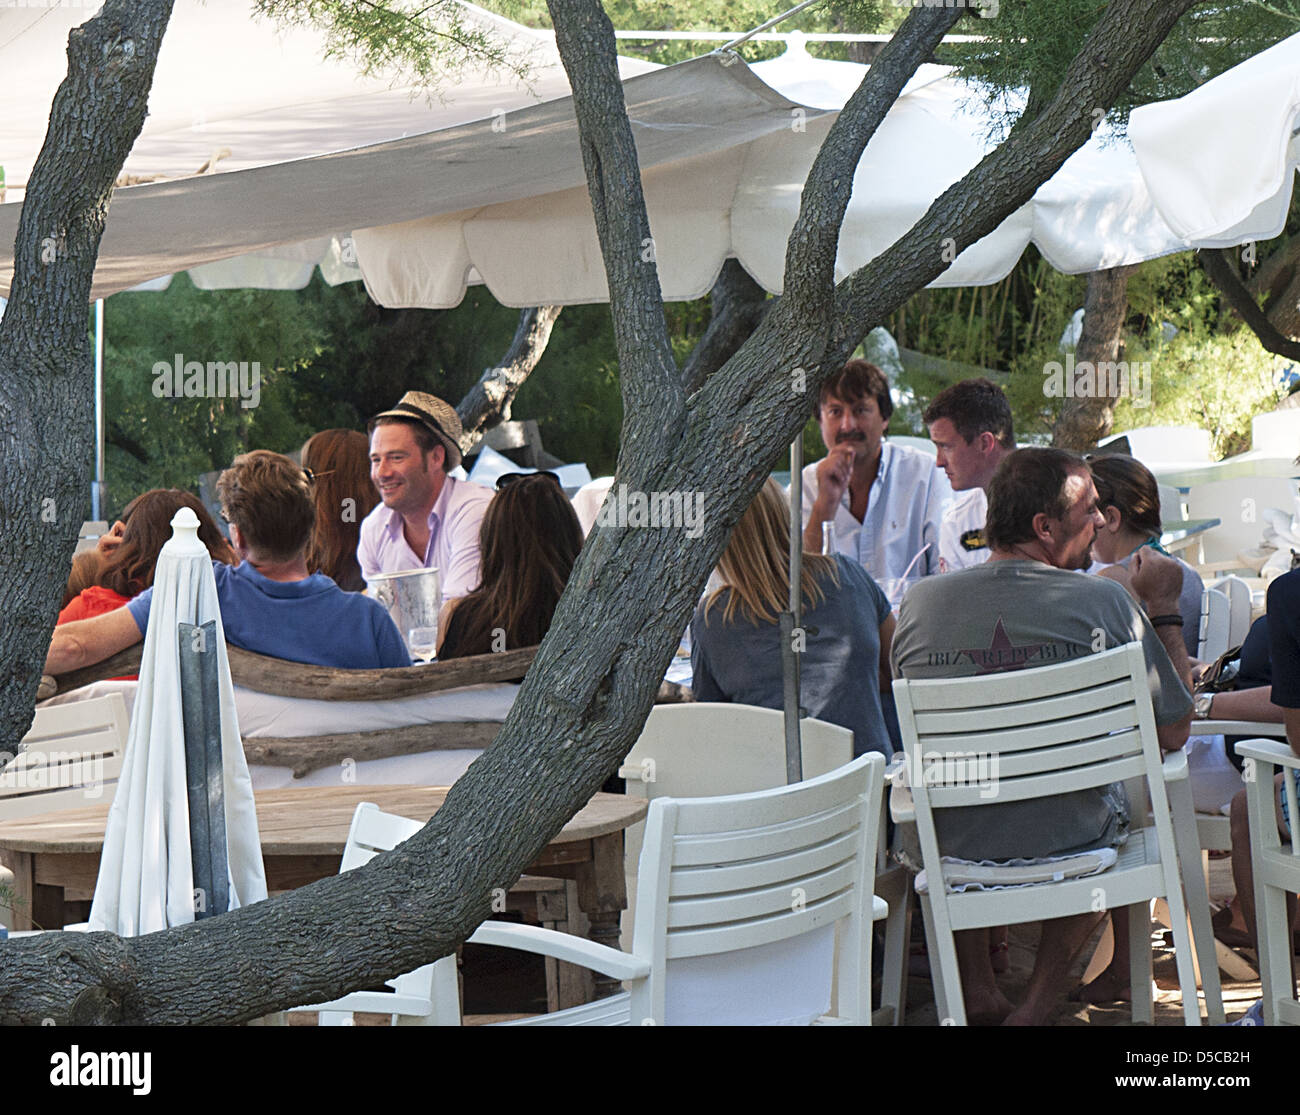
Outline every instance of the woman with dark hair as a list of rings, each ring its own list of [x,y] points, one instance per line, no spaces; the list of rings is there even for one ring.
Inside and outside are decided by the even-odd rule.
[[[178,489],[153,489],[138,496],[127,505],[114,529],[121,542],[100,558],[93,584],[82,589],[59,613],[58,624],[97,616],[120,607],[152,585],[159,552],[172,535],[171,520],[182,506],[194,511],[200,522],[198,536],[215,560],[228,564],[235,564],[235,555],[207,510],[195,495]]]
[[[370,478],[369,443],[365,435],[356,430],[328,429],[314,435],[302,446],[302,463],[315,483],[316,523],[306,555],[309,572],[325,574],[346,591],[363,591],[366,587],[357,558],[361,523],[378,502],[378,495]]]
[[[1134,458],[1122,455],[1093,456],[1088,462],[1098,495],[1098,507],[1105,519],[1105,525],[1098,530],[1092,546],[1094,558],[1109,565],[1099,573],[1120,583],[1132,594],[1129,566],[1136,551],[1147,545],[1163,553],[1159,543],[1162,531],[1159,489],[1155,476]],[[1185,647],[1190,658],[1197,655],[1203,583],[1194,569],[1175,555],[1171,555],[1183,570],[1183,583],[1179,601]]]
[[[557,478],[551,473],[508,474],[498,479],[498,491],[488,506],[481,528],[481,583],[476,590],[447,604],[440,619],[439,660],[537,645],[545,635],[584,540],[579,521]]]

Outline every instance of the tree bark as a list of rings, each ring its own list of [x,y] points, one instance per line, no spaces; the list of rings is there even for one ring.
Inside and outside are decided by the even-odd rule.
[[[522,309],[512,344],[499,365],[485,370],[480,379],[457,405],[457,414],[461,421],[463,433],[459,443],[462,452],[468,452],[483,432],[509,419],[513,399],[544,353],[555,322],[563,306],[542,306]]]
[[[1229,304],[1253,332],[1266,350],[1293,360],[1300,360],[1300,344],[1279,330],[1268,314],[1257,304],[1249,289],[1243,284],[1237,272],[1233,254],[1225,251],[1201,250],[1198,256],[1207,274]],[[1290,322],[1293,330],[1300,320]],[[1294,277],[1288,285],[1294,285]]]
[[[691,529],[610,523],[591,535],[510,716],[497,740],[453,787],[436,818],[411,840],[362,868],[221,917],[130,941],[95,933],[70,942],[51,934],[0,945],[0,1022],[232,1022],[357,989],[447,954],[489,913],[492,886],[508,886],[617,766],[633,744],[703,584],[735,523],[765,479],[769,463],[805,421],[809,393],[848,356],[865,333],[946,266],[948,237],[962,248],[992,231],[1089,137],[1093,105],[1110,105],[1193,0],[1113,0],[1042,118],[990,156],[935,204],[921,223],[884,254],[835,287],[833,270],[839,228],[861,152],[907,79],[959,14],[959,9],[915,9],[836,120],[810,173],[786,257],[785,296],[736,355],[687,401],[667,339],[632,137],[617,76],[613,30],[596,0],[550,0],[559,48],[574,91],[583,154],[610,290],[625,398],[624,439],[615,482],[635,491],[677,492],[696,498],[703,514]]]
[[[0,459],[0,499],[5,527],[0,547],[0,596],[5,602],[3,665],[0,669],[0,750],[10,751],[30,726],[44,656],[84,511],[85,479],[91,452],[93,377],[87,330],[91,280],[114,181],[142,127],[159,44],[172,9],[172,0],[108,0],[100,14],[68,35],[69,74],[55,95],[47,138],[30,176],[15,241],[14,274],[9,302],[0,326],[0,426],[6,448]]]
[[[1082,332],[1075,353],[1075,380],[1081,384],[1086,371],[1079,367],[1085,363],[1096,369],[1100,364],[1114,362],[1118,359],[1124,321],[1127,314],[1127,281],[1136,266],[1114,268],[1089,274]],[[1068,395],[1053,427],[1053,446],[1082,452],[1091,448],[1112,430],[1115,399],[1099,390],[1091,391],[1085,386],[1082,394]],[[1103,377],[1097,376],[1091,382],[1098,385]]]
[[[768,299],[767,293],[735,259],[727,259],[711,291],[711,318],[709,326],[685,362],[682,373],[686,392],[691,395],[719,368],[725,364],[756,329],[773,302]]]

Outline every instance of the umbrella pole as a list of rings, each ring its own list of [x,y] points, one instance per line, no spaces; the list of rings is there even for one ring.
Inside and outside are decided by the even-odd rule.
[[[97,299],[95,305],[95,387],[95,476],[91,492],[91,521],[100,521],[102,517],[104,489],[104,462],[105,440],[103,361],[104,299]]]
[[[227,912],[229,901],[229,875],[226,838],[216,623],[212,620],[200,626],[183,623],[178,625],[182,706],[193,877],[195,920]]]
[[[788,610],[780,614],[781,649],[783,674],[783,698],[787,784],[802,781],[800,726],[800,665],[798,653],[795,649],[796,639],[802,644],[801,620],[802,524],[802,430],[790,446],[791,478],[790,486],[789,593]]]

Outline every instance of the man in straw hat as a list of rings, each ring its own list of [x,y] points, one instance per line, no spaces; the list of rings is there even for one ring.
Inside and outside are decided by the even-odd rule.
[[[487,488],[446,475],[460,464],[462,427],[454,409],[444,401],[425,392],[410,391],[394,407],[375,416],[369,425],[371,476],[382,502],[362,522],[357,558],[367,582],[377,574],[428,567],[439,568],[444,597],[461,597],[477,587],[480,579],[480,527],[492,494]]]

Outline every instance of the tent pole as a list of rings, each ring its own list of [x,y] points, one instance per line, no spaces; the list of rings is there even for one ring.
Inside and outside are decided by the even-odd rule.
[[[781,646],[783,673],[783,697],[787,783],[792,784],[803,779],[800,732],[800,661],[795,649],[796,637],[802,643],[801,621],[802,527],[802,430],[790,446],[791,477],[790,486],[789,595],[788,610],[780,614]]]
[[[104,303],[102,298],[96,300],[95,309],[95,473],[91,491],[91,520],[98,521],[102,519],[104,490],[104,460],[105,438],[103,369],[103,337]]]

